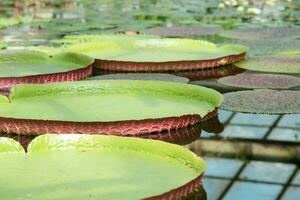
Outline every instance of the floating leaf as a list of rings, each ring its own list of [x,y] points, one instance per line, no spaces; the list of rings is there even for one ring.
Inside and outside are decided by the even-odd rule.
[[[107,75],[95,76],[88,79],[93,80],[149,80],[166,81],[173,82],[188,83],[189,81],[189,79],[182,77],[169,74],[155,73],[123,73],[121,74],[111,74]]]
[[[126,200],[139,199],[143,199],[160,196],[163,200],[175,195],[180,198],[184,198],[195,192],[199,187],[199,183],[206,166],[205,162],[199,157],[188,150],[180,146],[153,140],[147,140],[135,138],[70,134],[71,135],[45,135],[34,139],[29,146],[27,155],[23,150],[21,146],[11,139],[0,137],[0,162],[6,164],[0,166],[0,194],[3,199],[10,199],[27,198],[29,193],[32,198],[43,199],[71,199],[76,200],[93,198],[100,199],[122,199]],[[68,190],[61,188],[67,183]],[[42,181],[36,181],[42,178]]]
[[[292,76],[287,75],[271,74],[261,74],[247,73],[244,73],[233,76],[229,76],[225,77],[219,79],[218,82],[222,84],[234,87],[239,87],[255,89],[258,88],[281,89],[294,87],[299,86],[300,86],[300,78]]]
[[[254,57],[248,60],[234,64],[238,67],[249,70],[266,72],[281,73],[300,73],[300,57],[297,55],[270,55],[266,56],[260,56]]]
[[[222,95],[211,89],[179,83],[156,81],[116,80],[86,81],[36,85],[38,84],[19,85],[13,88],[8,100],[5,96],[0,96],[0,131],[8,133],[29,134],[54,133],[70,133],[75,132],[79,133],[100,134],[110,134],[130,136],[146,136],[151,137],[152,134],[193,125],[201,121],[200,116],[203,118],[202,121],[215,115],[216,109],[222,102]]]
[[[248,49],[247,47],[238,45],[226,45],[219,47],[214,44],[207,41],[189,39],[169,38],[153,38],[153,36],[103,35],[104,36],[85,36],[86,40],[81,36],[71,36],[62,40],[67,44],[60,48],[62,51],[68,51],[86,54],[96,59],[94,67],[103,70],[111,71],[134,72],[155,72],[178,71],[198,69],[204,69],[221,66],[243,60]],[[77,41],[82,41],[79,43],[73,43]]]
[[[221,104],[221,109],[233,111],[238,112],[255,113],[262,114],[291,114],[300,113],[300,91],[279,90],[281,91],[262,89],[255,90],[234,92],[224,94],[225,99],[222,105]]]
[[[64,81],[79,80],[87,77],[91,72],[91,64],[93,63],[93,59],[89,57],[83,55],[72,53],[67,53],[59,54],[50,57],[49,55],[40,52],[32,51],[0,51],[0,89],[9,88],[17,84],[22,83],[36,83],[57,82]]]

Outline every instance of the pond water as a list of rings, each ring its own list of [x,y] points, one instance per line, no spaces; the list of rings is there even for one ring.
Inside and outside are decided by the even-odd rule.
[[[201,126],[202,132],[199,127],[190,127],[186,130],[180,130],[179,133],[191,136],[183,138],[174,138],[174,143],[185,145],[207,161],[208,169],[203,179],[204,187],[199,191],[200,195],[196,198],[213,200],[226,199],[298,200],[300,195],[300,94],[300,0],[153,0],[28,0],[0,0],[0,48],[4,50],[30,49],[40,45],[57,47],[59,45],[54,41],[68,35],[120,33],[129,35],[144,34],[156,34],[166,37],[175,37],[205,40],[221,45],[226,44],[238,44],[248,46],[247,59],[258,57],[251,65],[244,63],[239,68],[231,66],[203,70],[177,71],[172,74],[189,78],[191,84],[209,87],[226,94],[224,98],[232,99],[222,105],[218,115],[219,119],[213,119]],[[265,96],[254,92],[249,94],[251,98],[245,99],[230,92],[269,88],[274,90],[265,92]],[[17,139],[26,147],[33,136],[26,137],[2,134]],[[99,70],[94,72],[93,76],[109,73]],[[223,77],[237,75],[231,80]],[[282,93],[282,89],[292,91],[287,93]]]

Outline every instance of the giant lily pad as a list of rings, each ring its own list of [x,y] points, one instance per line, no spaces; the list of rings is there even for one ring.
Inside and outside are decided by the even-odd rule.
[[[300,78],[294,76],[275,74],[265,74],[247,73],[243,73],[233,76],[229,76],[221,78],[218,81],[219,83],[230,86],[235,87],[249,88],[254,89],[259,88],[280,89],[291,88],[293,87],[300,86]]]
[[[260,56],[254,57],[246,61],[243,61],[235,64],[237,65],[235,66],[245,69],[249,70],[266,72],[281,73],[294,73],[296,74],[300,73],[300,57],[297,55],[270,55],[268,56]]]
[[[282,91],[263,89],[259,89],[255,90],[234,92],[224,94],[225,99],[221,107],[222,109],[227,110],[239,112],[255,113],[264,114],[283,114],[300,113],[300,91],[298,91],[280,90]]]
[[[157,132],[168,131],[193,125],[201,121],[200,116],[204,120],[214,116],[216,113],[216,109],[221,103],[222,99],[222,95],[214,90],[202,87],[178,83],[155,81],[115,80],[109,80],[105,81],[89,81],[47,84],[35,85],[37,84],[19,85],[13,88],[11,93],[9,99],[4,96],[0,96],[0,130],[7,133],[30,134],[53,133],[69,133],[110,134],[130,136],[150,137]]]
[[[0,89],[9,88],[17,84],[22,83],[39,83],[56,82],[78,80],[85,78],[90,75],[92,70],[91,65],[93,63],[93,59],[86,56],[73,53],[68,53],[58,54],[54,56],[50,56],[46,54],[40,52],[32,51],[0,51]]]
[[[87,37],[87,42],[83,42],[74,44],[75,41],[84,41],[81,35],[77,40],[75,36],[71,37],[67,41],[68,44],[60,48],[62,51],[81,52],[96,59],[95,65],[93,66],[102,70],[115,71],[146,71],[151,72],[164,71],[177,71],[197,69],[201,69],[220,66],[233,63],[244,59],[247,47],[239,45],[226,45],[219,47],[212,43],[205,41],[188,39],[168,38],[153,38],[145,36],[129,36],[115,35],[104,36],[93,36]]]
[[[206,167],[204,161],[191,152],[180,146],[158,141],[141,139],[109,136],[98,136],[71,134],[69,135],[45,135],[34,139],[28,148],[28,152],[26,154],[20,144],[11,139],[5,138],[0,138],[0,194],[2,199],[22,199],[26,198],[47,200],[50,199],[69,199],[78,200],[94,198],[95,199],[122,199],[126,200],[139,199],[170,199],[172,196],[178,198],[186,198],[200,186],[200,179]]]

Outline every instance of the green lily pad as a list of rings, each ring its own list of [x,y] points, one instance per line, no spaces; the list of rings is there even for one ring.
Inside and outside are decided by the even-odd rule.
[[[244,73],[233,76],[229,76],[225,77],[219,79],[218,82],[222,84],[234,87],[239,87],[255,89],[258,88],[280,89],[285,89],[300,86],[300,78],[294,76],[275,74],[261,74],[247,73]]]
[[[298,27],[274,27],[270,28],[244,28],[229,30],[225,30],[219,34],[221,35],[221,36],[235,39],[250,40],[263,39],[276,38],[280,39],[285,38],[300,38],[300,28]]]
[[[201,27],[181,26],[175,27],[177,26],[173,27],[156,27],[152,28],[142,31],[142,33],[146,34],[161,35],[159,36],[169,37],[173,37],[192,36],[203,36],[216,34],[222,30],[220,27]]]
[[[148,80],[167,81],[171,82],[188,83],[190,79],[182,77],[173,75],[172,74],[154,73],[122,73],[118,74],[112,74],[96,76],[89,78],[89,80]]]
[[[195,184],[200,178],[206,167],[205,163],[202,159],[191,152],[180,146],[158,141],[133,138],[106,136],[98,136],[72,134],[68,135],[46,135],[38,137],[30,143],[27,154],[21,149],[21,145],[8,138],[0,138],[0,162],[2,163],[0,167],[0,194],[3,199],[21,199],[30,197],[32,199],[69,199],[78,200],[94,198],[97,199],[142,199],[156,196],[165,197],[176,194],[179,198],[183,198],[194,191],[199,185]]]
[[[54,56],[50,56],[44,53],[39,52],[35,51],[0,51],[0,90],[5,90],[10,88],[17,84],[24,83],[35,83],[58,82],[65,81],[80,80],[85,78],[90,75],[92,70],[91,65],[94,60],[91,58],[83,55],[72,53],[66,53],[58,54]]]
[[[177,61],[211,60],[233,55],[238,55],[246,52],[247,48],[243,46],[233,45],[227,45],[220,47],[218,47],[212,43],[205,41],[186,39],[175,39],[166,38],[162,39],[149,39],[127,40],[120,42],[109,41],[105,40],[96,42],[78,44],[67,47],[67,50],[74,52],[80,52],[100,60],[119,61],[142,62],[155,62],[153,63]],[[226,64],[226,60],[224,60],[222,64]]]
[[[58,55],[52,56],[39,52],[35,51],[0,51],[0,77],[17,77],[37,75],[46,74],[60,73],[75,70],[86,67],[93,63],[93,59],[89,57],[77,54],[71,53],[66,53]]]
[[[224,101],[222,105],[221,104],[221,109],[233,111],[238,112],[255,113],[262,114],[291,114],[300,113],[300,91],[281,90],[279,91],[275,90],[261,89],[256,90],[242,91],[236,92],[232,92],[224,94]]]
[[[207,41],[189,39],[169,38],[158,38],[158,37],[142,35],[138,36],[116,35],[100,35],[98,36],[92,35],[90,36],[70,36],[60,41],[66,44],[58,48],[61,51],[68,51],[80,53],[83,53],[96,59],[98,62],[95,63],[94,67],[104,70],[119,71],[151,72],[166,71],[177,71],[208,68],[229,64],[238,61],[243,60],[248,49],[247,47],[239,45],[226,45],[219,47],[214,44]],[[53,53],[57,53],[57,49],[43,47],[39,50],[53,51]]]
[[[206,117],[218,107],[222,101],[222,95],[212,89],[184,84],[158,81],[116,80],[108,80],[106,81],[88,81],[35,85],[37,84],[19,85],[12,89],[9,99],[4,96],[0,96],[0,121],[3,120],[0,124],[0,129],[4,132],[11,132],[23,134],[40,134],[41,132],[52,133],[61,133],[75,131],[70,129],[72,125],[76,132],[81,133],[121,134],[121,135],[145,133],[166,130],[173,128],[179,128],[199,122],[199,116]],[[37,129],[29,127],[34,125],[40,124]],[[8,122],[14,124],[7,129]],[[20,124],[16,123],[18,120]]]
[[[238,67],[249,70],[266,72],[281,73],[300,73],[300,57],[297,55],[270,55],[266,56],[260,56],[254,57],[246,61],[242,61],[238,63],[234,64]]]

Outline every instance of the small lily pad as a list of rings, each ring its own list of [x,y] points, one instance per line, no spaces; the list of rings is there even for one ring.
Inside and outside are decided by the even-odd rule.
[[[219,79],[218,82],[222,84],[234,87],[239,87],[255,89],[257,88],[276,89],[285,89],[293,87],[300,86],[300,78],[294,76],[275,74],[261,74],[247,73],[243,73],[234,76],[230,76],[224,77]]]
[[[281,73],[293,73],[297,74],[300,73],[300,57],[297,55],[270,55],[266,56],[257,56],[245,61],[242,61],[235,64],[238,67],[249,70],[266,72]]]
[[[152,28],[142,31],[142,33],[147,34],[159,35],[165,37],[173,37],[192,36],[201,36],[212,35],[218,33],[222,30],[220,27],[201,27],[181,26],[175,27],[177,26],[173,27],[158,27]]]
[[[281,90],[279,91],[275,90],[263,89],[258,89],[256,90],[250,90],[246,91],[232,92],[224,94],[224,101],[222,105],[221,104],[221,109],[238,112],[254,113],[261,114],[293,114],[300,113],[300,91]]]
[[[96,76],[89,78],[89,80],[149,80],[166,81],[173,82],[188,83],[189,81],[189,79],[183,77],[177,76],[171,74],[155,73],[122,73],[118,74],[110,74],[106,75]]]
[[[76,200],[89,199],[92,197],[96,199],[120,199],[124,200],[141,199],[168,199],[175,195],[180,199],[184,199],[195,193],[200,186],[200,179],[206,167],[205,161],[190,151],[180,146],[159,141],[110,136],[99,136],[70,134],[68,135],[46,135],[35,138],[29,146],[26,154],[19,143],[9,138],[0,138],[0,183],[0,196],[4,199],[22,199],[27,198],[48,200],[53,199],[69,199]]]

